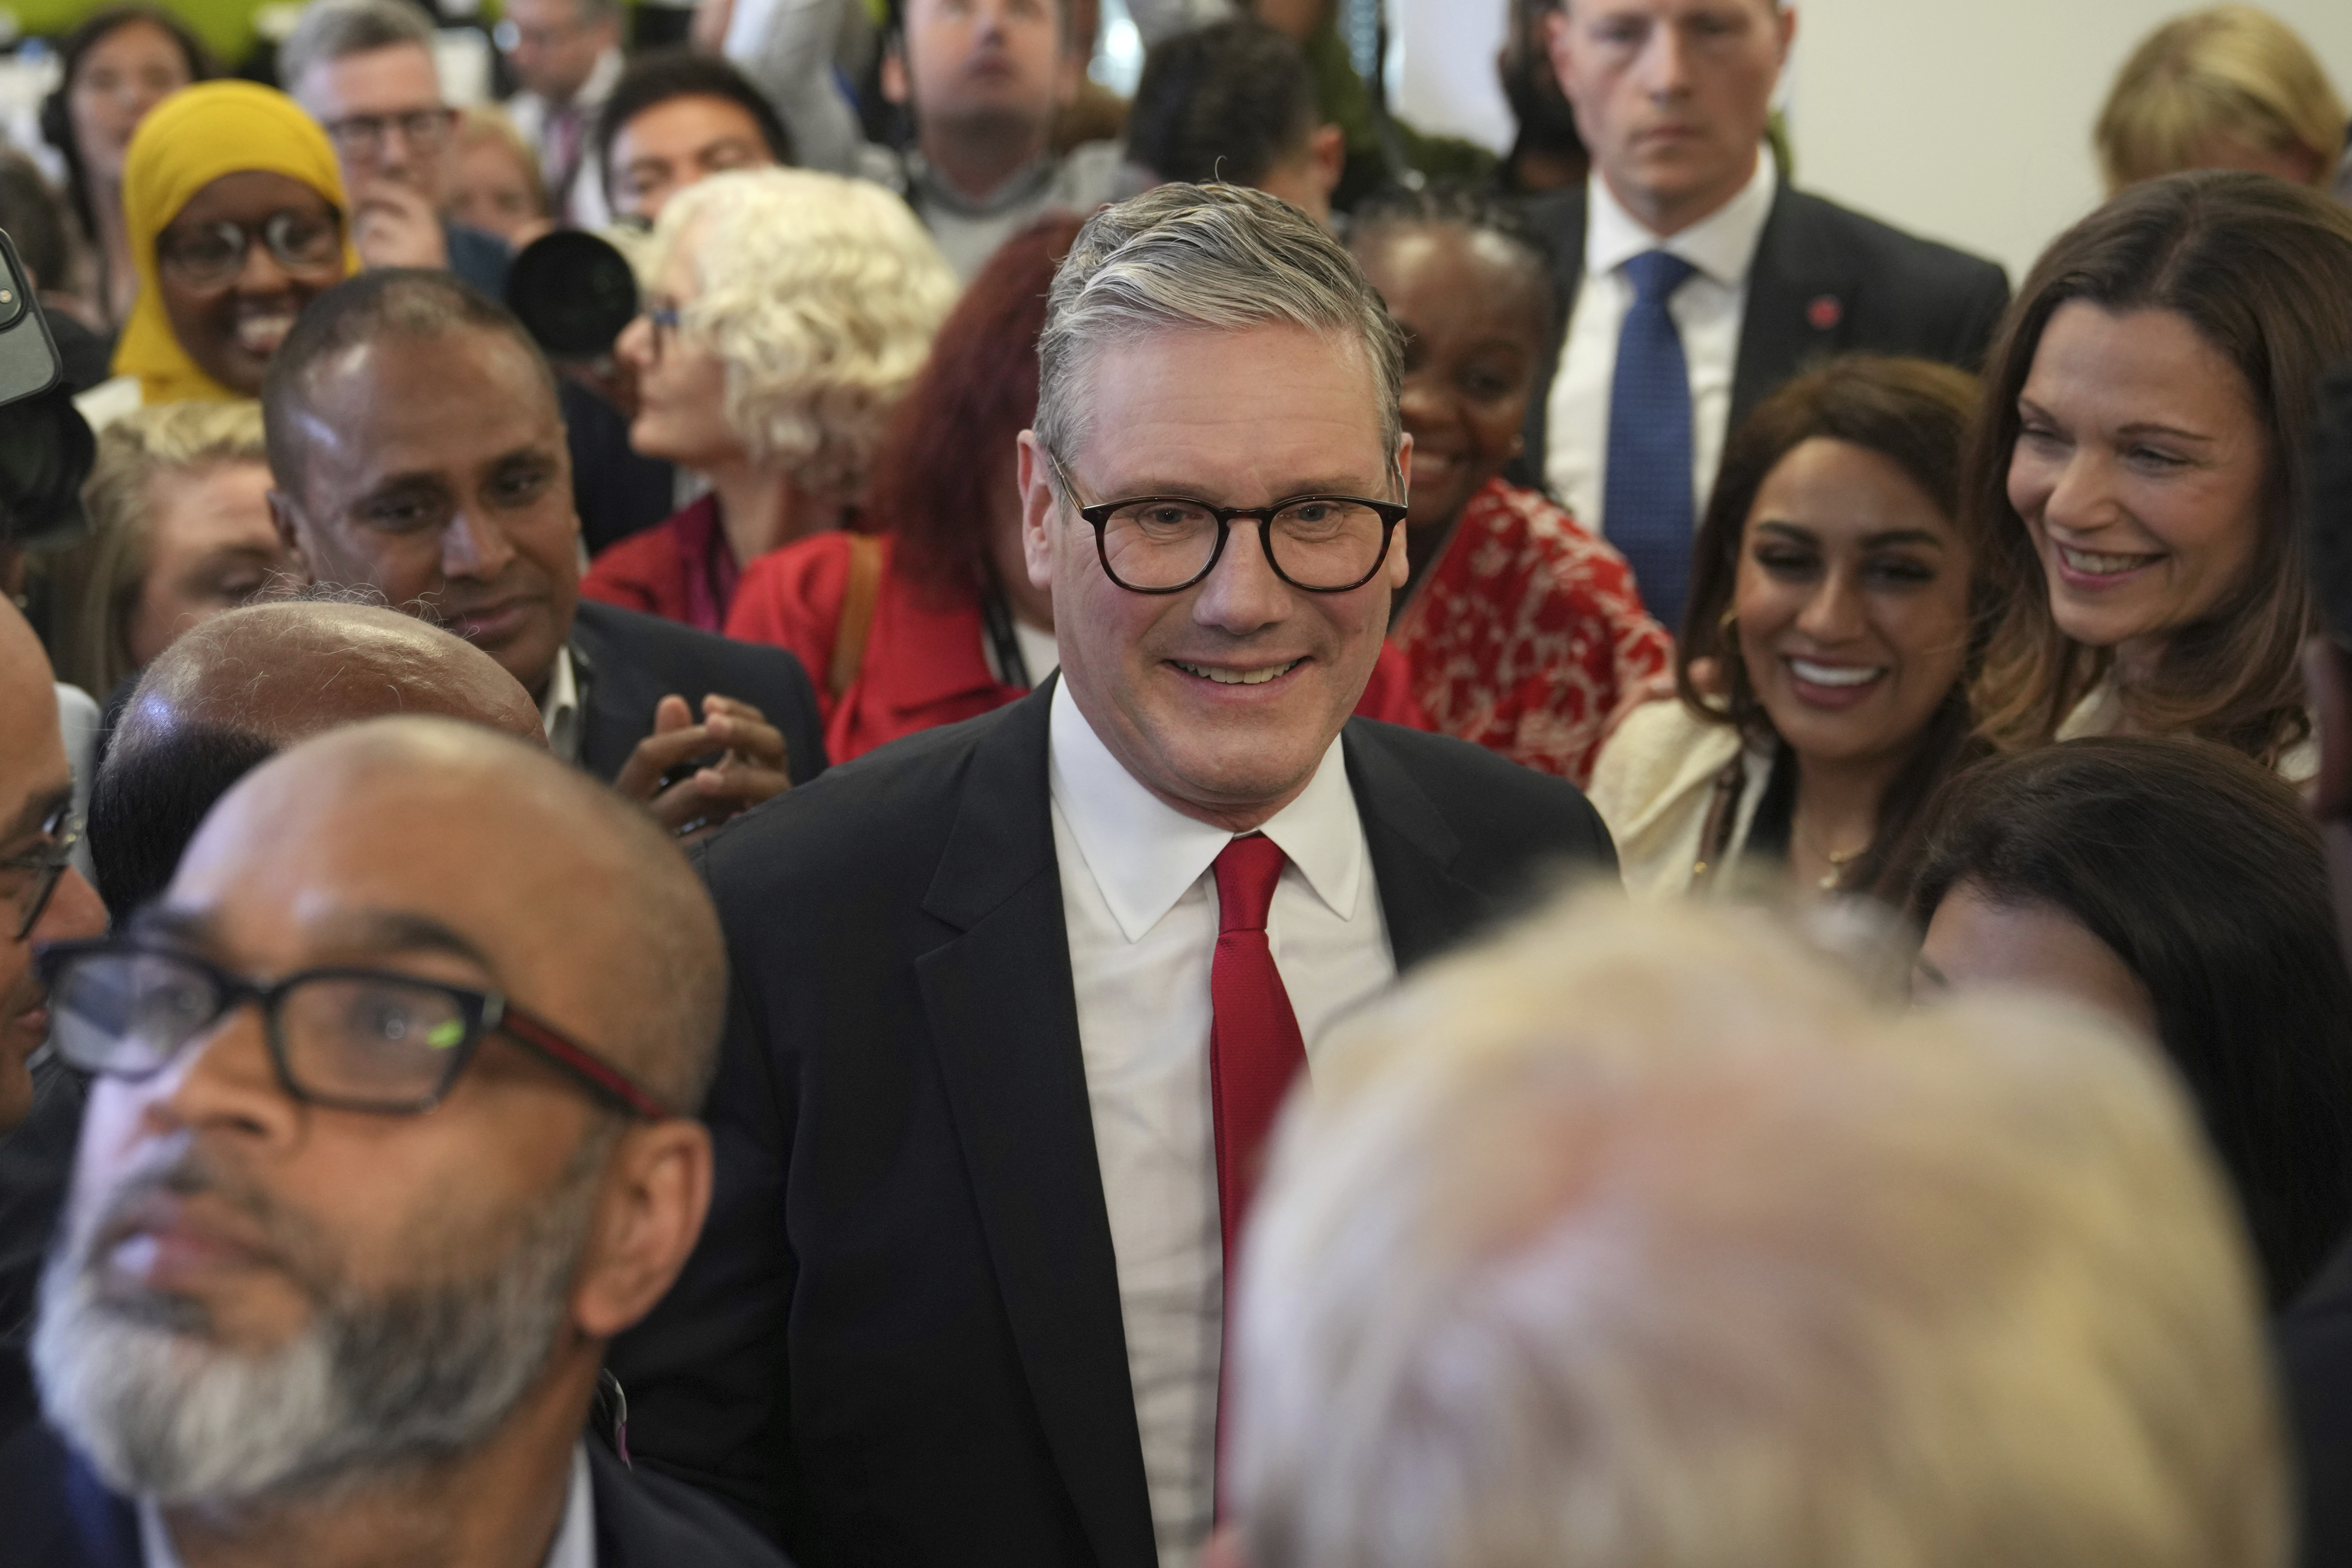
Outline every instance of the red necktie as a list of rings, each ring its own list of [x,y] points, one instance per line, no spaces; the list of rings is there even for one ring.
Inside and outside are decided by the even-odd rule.
[[[1271,839],[1255,836],[1233,839],[1213,863],[1219,893],[1220,931],[1210,972],[1213,1011],[1210,1065],[1228,1328],[1239,1232],[1264,1163],[1266,1141],[1287,1089],[1306,1068],[1302,1037],[1286,988],[1272,956],[1266,927],[1271,900],[1287,857]],[[1221,1365],[1217,1431],[1217,1517],[1224,1518],[1222,1470],[1229,1360]]]
[[[1235,838],[1217,856],[1213,868],[1219,893],[1220,930],[1212,966],[1211,1081],[1223,1253],[1229,1282],[1236,1261],[1238,1233],[1262,1169],[1267,1138],[1287,1089],[1306,1067],[1302,1037],[1286,991],[1271,952],[1266,927],[1271,899],[1287,857],[1271,839],[1255,836]]]

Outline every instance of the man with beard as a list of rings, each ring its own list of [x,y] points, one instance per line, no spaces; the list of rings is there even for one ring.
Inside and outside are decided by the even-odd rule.
[[[806,672],[788,651],[747,645],[578,597],[580,525],[554,377],[520,322],[503,308],[443,272],[397,269],[367,273],[319,297],[281,346],[263,394],[277,522],[300,573],[315,584],[375,589],[394,607],[440,624],[491,655],[539,704],[551,750],[614,784],[679,831],[710,826],[824,769],[823,729]]]
[[[396,718],[350,727],[297,746],[241,781],[199,830],[166,896],[112,940],[50,948],[43,959],[59,1052],[96,1077],[65,1226],[45,1277],[33,1358],[48,1425],[26,1427],[0,1450],[0,1562],[48,1564],[490,1564],[774,1563],[773,1554],[714,1503],[629,1470],[599,1441],[583,1437],[606,1341],[659,1299],[693,1245],[709,1199],[710,1140],[679,1108],[699,1101],[721,1021],[726,976],[712,909],[667,837],[628,804],[524,744],[443,719]]]

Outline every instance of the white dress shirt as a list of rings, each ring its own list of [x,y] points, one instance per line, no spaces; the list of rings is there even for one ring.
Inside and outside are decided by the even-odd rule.
[[[1628,260],[1659,248],[1690,262],[1697,269],[1667,304],[1682,342],[1692,393],[1695,520],[1705,510],[1726,439],[1750,268],[1776,194],[1776,175],[1769,150],[1760,150],[1751,180],[1729,202],[1707,217],[1664,240],[1654,235],[1618,202],[1597,170],[1589,178],[1584,268],[1546,412],[1546,478],[1553,492],[1583,525],[1607,535],[1603,504],[1610,413],[1621,327],[1636,292],[1622,270]]]
[[[1161,1568],[1192,1568],[1213,1525],[1214,1440],[1222,1333],[1223,1265],[1209,1076],[1210,968],[1220,925],[1212,863],[1234,835],[1176,812],[1140,785],[1098,739],[1064,682],[1054,694],[1050,725],[1051,811],[1095,1140],[1116,1258],[1126,1341]],[[1306,790],[1261,829],[1289,856],[1272,899],[1267,931],[1311,1064],[1336,1022],[1390,984],[1395,971],[1365,838],[1336,738]]]
[[[574,664],[567,645],[560,647],[541,710],[551,752],[561,761],[576,764],[579,759],[583,720]]]
[[[597,1568],[591,1469],[584,1447],[575,1445],[568,1480],[566,1500],[558,1530],[542,1568]],[[142,1497],[136,1506],[144,1568],[184,1568],[153,1499]]]

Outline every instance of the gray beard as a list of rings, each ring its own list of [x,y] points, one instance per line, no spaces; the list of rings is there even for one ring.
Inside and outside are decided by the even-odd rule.
[[[502,1235],[466,1248],[467,1264],[432,1286],[364,1297],[346,1284],[336,1250],[312,1227],[214,1168],[184,1142],[163,1169],[133,1173],[117,1184],[103,1210],[152,1188],[218,1192],[263,1223],[272,1248],[311,1302],[307,1326],[292,1341],[258,1355],[232,1352],[215,1342],[204,1308],[185,1298],[149,1292],[108,1295],[97,1283],[93,1241],[105,1231],[95,1216],[61,1238],[45,1270],[31,1355],[46,1414],[114,1490],[169,1503],[295,1499],[445,1460],[483,1447],[542,1374],[568,1315],[570,1292],[612,1136],[593,1130],[554,1190]]]

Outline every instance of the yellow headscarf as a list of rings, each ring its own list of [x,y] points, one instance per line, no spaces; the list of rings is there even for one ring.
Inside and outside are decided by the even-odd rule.
[[[113,357],[114,373],[139,376],[146,403],[194,399],[225,400],[240,396],[197,366],[173,333],[158,289],[156,238],[196,194],[214,180],[239,171],[260,171],[282,174],[312,187],[341,215],[348,233],[351,213],[335,153],[324,132],[288,95],[242,80],[215,80],[188,87],[165,99],[141,122],[127,149],[122,191],[126,228],[138,278],[138,296]],[[346,238],[346,268],[355,275],[362,264]]]

